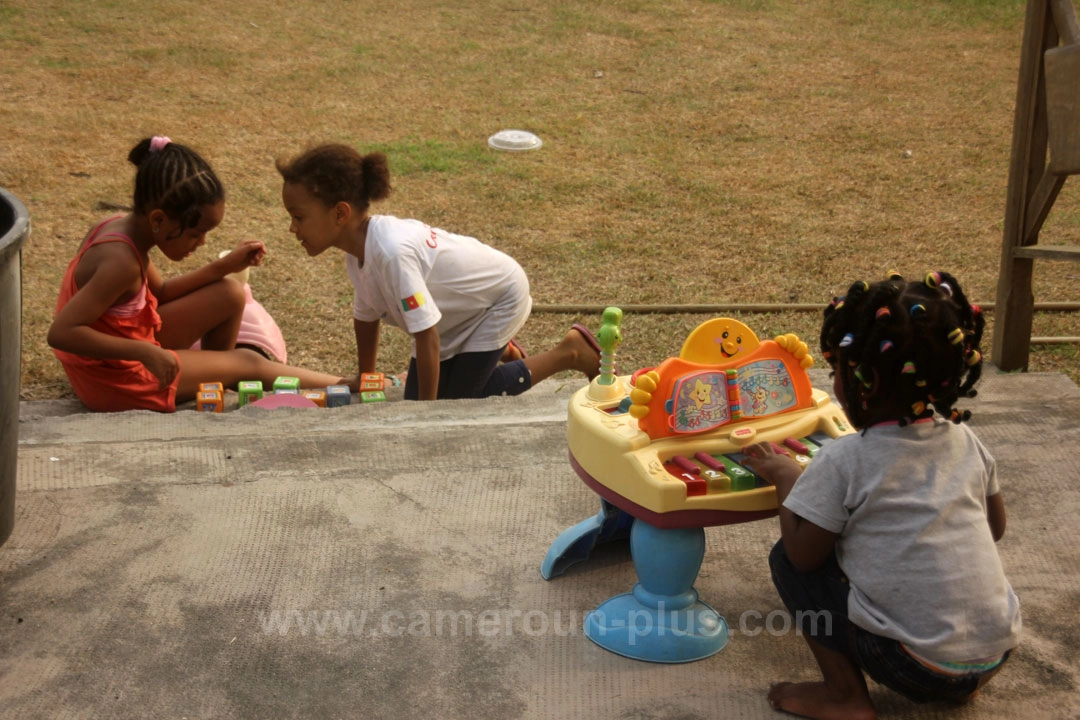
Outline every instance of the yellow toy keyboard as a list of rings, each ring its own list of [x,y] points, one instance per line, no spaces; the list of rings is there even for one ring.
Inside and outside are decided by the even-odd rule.
[[[742,463],[741,449],[754,442],[767,441],[805,466],[823,445],[852,430],[841,408],[823,391],[812,387],[806,370],[814,363],[805,343],[792,334],[761,341],[740,322],[720,317],[700,325],[688,338],[678,356],[628,377],[602,374],[571,398],[568,411],[568,439],[571,463],[584,482],[618,508],[659,528],[701,527],[751,521],[777,514],[776,491]]]

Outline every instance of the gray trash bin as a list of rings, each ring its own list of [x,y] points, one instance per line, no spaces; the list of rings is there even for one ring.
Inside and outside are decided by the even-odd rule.
[[[21,248],[30,231],[30,221],[26,207],[13,195],[0,187],[0,546],[4,543],[12,533],[14,522],[18,437],[18,424],[21,369],[21,306],[22,302],[21,263]]]

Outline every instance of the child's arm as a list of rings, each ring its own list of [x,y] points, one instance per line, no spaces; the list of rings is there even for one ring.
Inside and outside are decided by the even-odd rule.
[[[1005,533],[1006,525],[1006,514],[1004,501],[1000,492],[987,496],[987,519],[995,542],[1001,539]]]
[[[358,370],[359,374],[374,372],[376,368],[379,339],[380,320],[363,321],[354,319],[354,331],[357,348]]]
[[[47,336],[47,342],[53,348],[87,358],[133,360],[144,364],[159,380],[162,387],[171,383],[179,369],[176,357],[170,352],[152,343],[102,333],[91,326],[134,285],[141,285],[141,271],[138,265],[128,261],[129,252],[124,247],[122,256],[103,255],[92,274],[55,317]],[[97,252],[109,252],[104,247]]]
[[[743,449],[748,466],[776,488],[782,537],[787,554],[793,565],[802,572],[809,572],[821,566],[833,552],[837,535],[799,516],[784,506],[784,502],[801,473],[801,468],[791,457],[776,452],[771,443],[764,442],[751,445]]]
[[[440,340],[436,325],[415,334],[418,381],[418,400],[436,400],[438,391],[440,366]]]
[[[148,268],[148,280],[150,289],[161,305],[184,296],[204,286],[252,266],[260,264],[266,253],[265,245],[259,240],[248,240],[242,242],[228,255],[213,261],[195,270],[167,280],[163,280],[157,270],[151,264]]]

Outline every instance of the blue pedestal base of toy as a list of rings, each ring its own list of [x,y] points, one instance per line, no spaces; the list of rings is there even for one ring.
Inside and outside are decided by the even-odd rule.
[[[630,535],[631,550],[639,581],[631,592],[612,597],[594,610],[585,618],[584,631],[587,637],[605,649],[626,657],[657,663],[681,663],[703,659],[720,651],[730,638],[727,623],[714,609],[700,600],[693,586],[704,556],[705,537],[703,528],[659,529],[639,519],[633,523]]]
[[[625,539],[629,534],[634,518],[605,500],[601,498],[601,509],[597,514],[563,531],[551,545],[541,565],[541,575],[546,580],[563,574],[567,568],[588,558],[596,545],[615,540]]]

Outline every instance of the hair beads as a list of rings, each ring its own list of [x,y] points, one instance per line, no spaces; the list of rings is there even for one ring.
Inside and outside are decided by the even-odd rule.
[[[903,425],[936,413],[953,420],[966,418],[964,411],[953,412],[953,406],[960,397],[971,397],[982,368],[981,339],[986,322],[979,308],[970,305],[958,280],[946,271],[925,273],[915,281],[905,281],[896,270],[889,270],[888,279],[870,283],[860,280],[850,284],[846,295],[825,309],[820,339],[821,348],[833,366],[841,391],[854,402],[848,407],[849,417],[856,427],[866,428],[885,420],[894,420]],[[867,382],[872,380],[873,394],[866,393]]]

